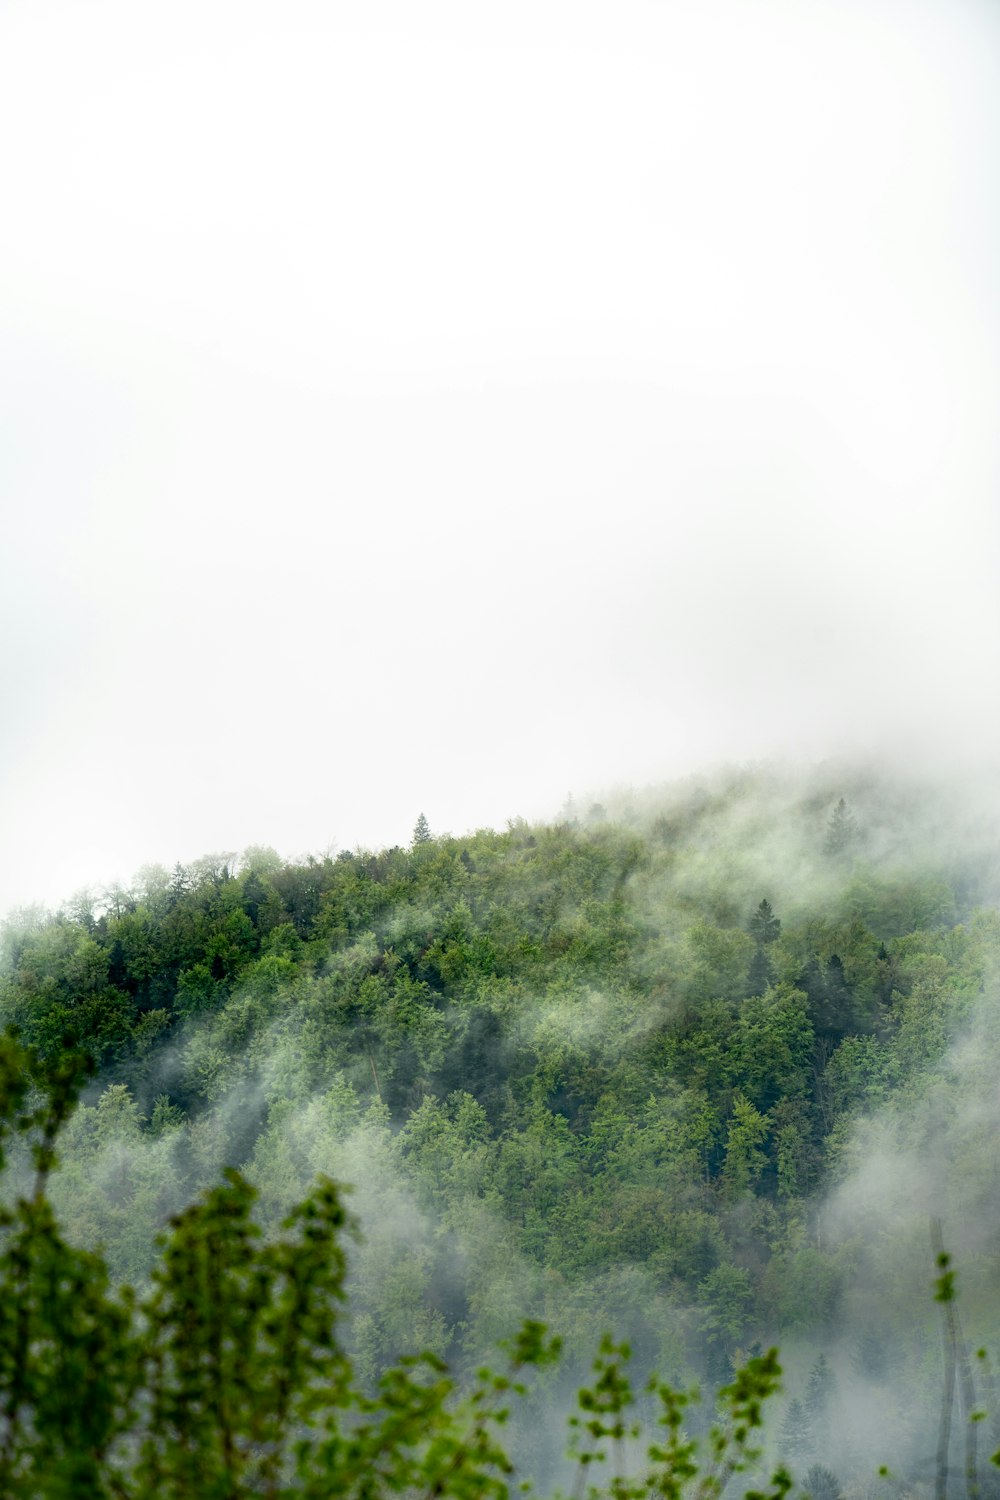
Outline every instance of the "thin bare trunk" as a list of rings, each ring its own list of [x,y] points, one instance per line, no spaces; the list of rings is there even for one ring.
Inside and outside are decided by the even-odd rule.
[[[368,1055],[374,1082],[378,1098],[380,1103],[384,1102],[375,1063],[373,1052],[368,1048]]]
[[[950,1299],[939,1293],[938,1299],[942,1307],[942,1339],[944,1363],[944,1373],[935,1480],[935,1500],[947,1500],[948,1465],[956,1381],[956,1334]],[[948,1264],[944,1254],[940,1220],[934,1217],[931,1221],[931,1241],[936,1264],[943,1271]]]
[[[978,1477],[978,1421],[974,1419],[976,1408],[975,1388],[968,1346],[964,1337],[957,1305],[953,1302],[945,1305],[954,1322],[960,1397],[964,1420],[966,1493],[969,1500],[979,1500],[980,1487]]]

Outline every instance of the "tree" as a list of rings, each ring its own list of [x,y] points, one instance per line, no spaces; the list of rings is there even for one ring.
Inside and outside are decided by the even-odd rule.
[[[770,903],[763,898],[749,919],[748,930],[755,943],[755,950],[748,974],[748,991],[750,995],[762,995],[774,978],[774,968],[767,950],[780,934],[782,922],[775,916]]]
[[[816,1446],[822,1453],[829,1443],[829,1408],[836,1389],[836,1381],[831,1367],[824,1354],[820,1353],[810,1372],[804,1403],[806,1413],[810,1422]],[[807,1475],[806,1487],[809,1491],[812,1500],[827,1500],[826,1492],[821,1486],[811,1487],[812,1482]],[[830,1496],[828,1500],[839,1500],[839,1485],[836,1494]]]
[[[705,1309],[702,1319],[702,1327],[710,1342],[731,1346],[743,1333],[747,1324],[752,1294],[749,1274],[744,1268],[728,1263],[722,1263],[714,1268],[699,1284],[699,1290]]]
[[[749,997],[741,1008],[737,1030],[732,1043],[732,1063],[737,1085],[758,1109],[768,1110],[781,1099],[791,1100],[805,1093],[814,1041],[814,1031],[808,1015],[806,996],[784,983],[768,989],[764,995]]]
[[[750,997],[762,996],[772,983],[775,976],[774,966],[771,961],[766,948],[761,944],[757,944],[747,975],[747,992]]]
[[[767,1157],[761,1148],[769,1135],[767,1120],[744,1095],[738,1092],[733,1097],[733,1111],[728,1127],[725,1159],[722,1176],[730,1190],[736,1194],[749,1191],[767,1165]]]
[[[805,1400],[805,1409],[814,1423],[820,1422],[826,1417],[829,1403],[835,1389],[835,1377],[825,1354],[821,1352],[810,1372]]]
[[[801,1461],[811,1452],[813,1440],[808,1417],[802,1403],[796,1398],[790,1402],[785,1414],[780,1431],[780,1446],[783,1457],[791,1461]]]
[[[827,1468],[815,1463],[807,1470],[802,1483],[802,1492],[810,1500],[842,1500],[842,1489],[839,1480],[834,1472]]]
[[[817,1021],[817,1033],[839,1038],[853,1029],[854,1015],[853,997],[845,973],[843,962],[838,954],[832,953],[827,963],[825,976],[825,1003]]]
[[[412,846],[415,848],[431,841],[432,836],[428,822],[424,813],[421,811],[414,827],[412,838]]]
[[[845,973],[843,961],[835,952],[829,958],[824,971],[815,955],[811,956],[799,975],[798,986],[807,996],[809,1012],[817,1037],[835,1044],[855,1028],[856,1022],[854,997]]]
[[[749,920],[748,927],[750,934],[759,945],[766,946],[774,942],[780,934],[781,928],[781,921],[774,913],[770,903],[763,898]]]
[[[112,1289],[102,1256],[77,1250],[64,1240],[47,1198],[55,1144],[80,1084],[82,1059],[67,1053],[48,1070],[10,1036],[0,1037],[0,1149],[12,1132],[28,1136],[37,1168],[32,1192],[0,1212],[0,1491],[1,1500],[142,1500],[189,1500],[195,1495],[226,1500],[316,1500],[333,1494],[351,1500],[423,1494],[442,1500],[507,1500],[516,1469],[500,1438],[513,1396],[528,1395],[523,1376],[557,1361],[561,1342],[530,1319],[504,1347],[508,1366],[501,1374],[480,1366],[461,1396],[447,1363],[432,1351],[405,1358],[382,1375],[375,1395],[364,1395],[341,1338],[348,1220],[337,1185],[322,1177],[274,1235],[263,1238],[252,1213],[257,1191],[235,1170],[170,1221],[146,1297]],[[645,1387],[659,1409],[632,1475],[624,1473],[625,1438],[640,1438],[627,1347],[605,1336],[569,1423],[577,1472],[574,1494],[614,1455],[617,1477],[607,1486],[587,1486],[591,1500],[649,1500],[667,1495],[721,1496],[730,1479],[760,1458],[753,1442],[782,1374],[775,1349],[747,1361],[717,1395],[716,1421],[701,1445],[684,1431],[684,1412],[695,1396],[656,1378]],[[713,1272],[723,1334],[730,1332],[748,1293],[746,1273],[730,1267],[728,1280]],[[793,1481],[780,1469],[755,1500],[784,1500]]]
[[[824,848],[826,854],[833,857],[840,857],[849,854],[857,844],[858,834],[857,825],[845,799],[841,796],[830,817]]]

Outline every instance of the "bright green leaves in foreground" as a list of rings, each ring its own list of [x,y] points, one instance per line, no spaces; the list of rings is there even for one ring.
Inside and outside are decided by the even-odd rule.
[[[150,1404],[136,1477],[144,1493],[162,1495],[278,1493],[286,1464],[289,1433],[350,1403],[350,1373],[340,1353],[336,1334],[337,1306],[342,1299],[345,1262],[338,1238],[346,1220],[338,1191],[330,1181],[321,1181],[307,1200],[285,1221],[280,1238],[263,1246],[250,1216],[255,1192],[238,1174],[230,1171],[227,1180],[174,1219],[153,1274],[153,1291],[141,1308],[146,1326],[140,1344],[140,1383]]]
[[[112,1288],[101,1256],[76,1250],[61,1235],[46,1196],[57,1133],[70,1108],[76,1062],[69,1056],[50,1075],[10,1037],[0,1038],[0,1134],[27,1136],[37,1165],[31,1191],[3,1213],[0,1261],[0,1500],[195,1500],[240,1500],[244,1497],[358,1497],[424,1495],[429,1500],[505,1500],[518,1478],[501,1436],[514,1400],[532,1399],[524,1377],[557,1361],[560,1347],[539,1322],[527,1322],[506,1348],[508,1366],[501,1374],[484,1367],[461,1396],[445,1362],[430,1352],[405,1359],[385,1372],[374,1395],[360,1391],[340,1340],[346,1266],[342,1240],[350,1226],[336,1185],[323,1179],[267,1242],[252,1218],[255,1190],[234,1170],[169,1223],[145,1298]],[[605,1340],[571,1422],[579,1478],[573,1492],[635,1500],[654,1495],[717,1500],[730,1478],[759,1457],[751,1442],[780,1376],[775,1350],[746,1364],[718,1397],[718,1419],[701,1448],[684,1430],[684,1411],[693,1397],[653,1378],[646,1389],[660,1434],[643,1443],[627,1368],[629,1349]],[[791,1482],[779,1470],[767,1495],[780,1500]]]

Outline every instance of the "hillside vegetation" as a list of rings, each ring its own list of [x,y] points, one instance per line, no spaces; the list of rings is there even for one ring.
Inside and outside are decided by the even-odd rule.
[[[1000,938],[993,846],[982,816],[960,817],[924,791],[842,769],[804,779],[758,770],[677,787],[616,808],[567,809],[561,822],[435,838],[421,818],[411,846],[288,863],[262,848],[141,874],[132,887],[77,899],[56,916],[22,913],[7,924],[0,1018],[44,1059],[82,1048],[97,1071],[65,1131],[51,1198],[72,1241],[102,1247],[114,1279],[147,1285],[157,1231],[229,1164],[255,1186],[267,1236],[322,1173],[352,1184],[364,1247],[351,1253],[349,1345],[360,1379],[370,1384],[402,1354],[427,1344],[467,1371],[526,1315],[547,1320],[565,1335],[571,1357],[589,1359],[605,1327],[630,1338],[643,1365],[720,1382],[766,1343],[791,1346],[794,1405],[785,1412],[791,1454],[828,1461],[834,1440],[825,1383],[832,1367],[879,1384],[904,1360],[935,1389],[926,1217],[936,1213],[968,1260],[967,1311],[993,1333],[998,1170],[981,1146],[997,1056],[995,1006]],[[884,1418],[909,1442],[903,1399]]]

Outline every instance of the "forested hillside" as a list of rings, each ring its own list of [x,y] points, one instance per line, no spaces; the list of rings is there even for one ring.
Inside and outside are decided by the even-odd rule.
[[[286,863],[262,848],[140,874],[132,887],[77,899],[58,915],[21,914],[7,923],[0,1018],[45,1057],[81,1046],[97,1068],[84,1103],[67,1126],[52,1197],[73,1240],[104,1246],[114,1277],[145,1283],[157,1230],[226,1164],[241,1165],[258,1190],[265,1223],[274,1227],[320,1171],[353,1184],[365,1247],[352,1255],[351,1343],[361,1376],[370,1381],[403,1352],[429,1344],[467,1368],[526,1314],[546,1318],[585,1359],[606,1327],[631,1338],[642,1363],[718,1381],[759,1345],[778,1341],[792,1353],[783,1442],[793,1458],[830,1460],[846,1374],[861,1395],[902,1369],[931,1390],[937,1381],[926,1222],[937,1214],[966,1263],[967,1315],[994,1333],[998,1166],[982,1141],[995,1124],[996,996],[1000,935],[993,843],[980,815],[963,819],[921,790],[841,769],[804,780],[759,770],[683,785],[612,808],[567,809],[562,822],[436,838],[421,817],[411,846]],[[911,1441],[916,1407],[900,1398],[881,1413],[881,1440]]]

